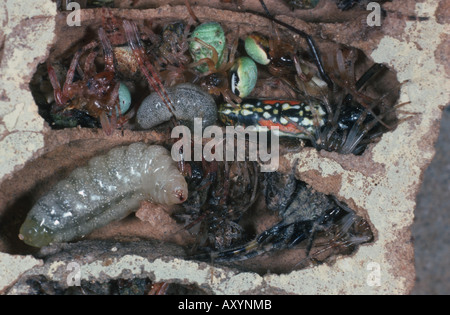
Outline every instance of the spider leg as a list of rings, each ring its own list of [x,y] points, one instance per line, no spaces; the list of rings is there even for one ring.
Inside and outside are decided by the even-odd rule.
[[[229,60],[224,65],[220,67],[220,70],[225,71],[227,71],[234,65],[236,52],[238,47],[239,36],[240,30],[238,26],[236,37],[229,51],[226,49],[224,53],[223,60]]]
[[[238,104],[242,103],[242,99],[235,94],[230,90],[226,90],[223,92],[219,90],[219,94],[222,92],[225,102],[226,102],[235,106]]]
[[[106,110],[102,111],[100,115],[100,122],[103,130],[108,136],[112,134],[117,125],[117,116],[120,115],[120,106],[117,101],[119,94],[120,83],[115,83],[114,89],[109,97],[108,103],[106,105]]]
[[[81,49],[76,52],[76,53],[73,59],[72,59],[70,67],[67,73],[65,81],[62,90],[54,69],[52,65],[48,61],[47,65],[47,69],[52,86],[54,90],[55,102],[60,107],[64,107],[70,98],[69,93],[69,89],[73,81],[73,79],[80,57],[85,50]]]
[[[336,56],[337,66],[340,74],[347,86],[353,86],[355,83],[355,63],[357,55],[355,49],[347,49],[344,52],[344,48],[338,48]]]
[[[95,74],[95,66],[94,62],[99,52],[93,51],[86,57],[85,63],[83,69],[83,74],[82,76],[84,80],[84,78],[93,77]]]
[[[206,66],[207,64],[209,70],[201,74],[200,76],[203,77],[207,76],[216,72],[216,64],[212,59],[208,58],[203,58],[195,62],[190,64],[189,67],[190,68],[195,68],[206,63]]]
[[[168,290],[169,284],[168,282],[160,282],[152,285],[151,289],[148,294],[149,295],[166,295]]]
[[[47,69],[49,76],[50,81],[54,90],[55,101],[58,106],[63,107],[66,103],[68,99],[68,98],[64,96],[62,92],[60,83],[59,82],[54,69],[52,65],[48,62],[47,65]]]
[[[359,103],[364,106],[369,113],[375,118],[375,120],[386,128],[392,129],[382,121],[382,117],[380,117],[373,112],[373,109],[377,106],[376,102],[374,105],[370,106],[366,102],[370,103],[374,103],[376,101],[369,97],[359,92],[365,84],[377,74],[383,70],[387,67],[381,64],[376,63],[370,67],[358,80],[354,85],[354,88],[350,87],[349,88],[351,92],[344,97],[343,103],[351,102],[354,96],[356,97]],[[382,96],[378,101],[379,103],[383,99],[387,97],[391,92],[390,90],[389,92]]]
[[[67,73],[65,82],[63,88],[63,92],[62,90],[63,95],[69,98],[69,89],[73,81],[74,76],[79,59],[82,54],[82,50],[78,50],[72,60],[71,64]]]
[[[174,114],[175,109],[174,105],[165,89],[157,72],[146,55],[145,50],[140,41],[138,36],[137,29],[136,25],[134,23],[124,20],[123,24],[128,42],[133,52],[134,56],[138,62],[141,70],[145,76],[150,86],[156,91],[167,107],[173,117],[177,117]]]
[[[201,254],[194,257],[200,259],[212,258],[214,261],[225,262],[244,260],[257,256],[275,249],[281,249],[290,248],[298,244],[307,238],[310,232],[311,226],[309,221],[288,224],[280,223],[265,231],[260,234],[253,240],[241,246],[226,250],[207,254]]]
[[[248,10],[250,13],[264,17],[278,24],[299,35],[303,37],[306,41],[308,45],[315,60],[316,65],[319,71],[319,73],[323,81],[325,81],[330,89],[334,85],[332,81],[324,69],[323,66],[320,54],[315,45],[314,41],[311,36],[304,32],[282,21],[275,18],[268,10],[263,0],[260,0],[260,2],[263,7],[265,11],[265,14],[256,11]]]
[[[106,34],[105,30],[101,27],[98,32],[99,36],[103,49],[104,53],[105,67],[105,71],[111,72],[115,73],[114,60],[113,50],[111,44],[111,43],[107,37]]]
[[[360,78],[356,83],[355,85],[355,89],[358,91],[376,74],[380,71],[387,68],[382,64],[376,63],[370,67]]]
[[[73,82],[73,80],[78,63],[81,56],[83,54],[88,50],[93,48],[97,46],[97,42],[93,41],[77,51],[71,62],[71,64],[67,73],[65,82],[63,87],[62,94],[67,98],[66,101],[71,98],[70,97],[70,90],[69,92],[70,87]]]
[[[200,20],[197,17],[193,11],[191,6],[189,0],[185,0],[185,5],[187,8],[191,18],[198,24],[200,24]]]
[[[208,44],[202,40],[198,38],[194,37],[193,40],[197,42],[203,46],[207,48],[212,51],[212,56],[209,58],[203,58],[189,65],[189,68],[194,68],[205,63],[206,63],[208,67],[208,71],[204,73],[201,74],[201,76],[206,76],[215,72],[216,72],[216,66],[218,63],[219,59],[217,50],[211,45]]]

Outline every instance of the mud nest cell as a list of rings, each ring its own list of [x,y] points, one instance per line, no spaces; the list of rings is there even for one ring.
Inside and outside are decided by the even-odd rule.
[[[226,35],[223,51],[193,37],[198,26],[209,20],[203,17],[209,9],[194,7],[200,21],[196,21],[181,6],[156,10],[99,9],[87,10],[80,28],[69,27],[66,22],[67,12],[60,12],[57,21],[57,39],[46,63],[39,66],[29,85],[41,115],[49,125],[46,153],[28,164],[11,179],[2,183],[3,202],[1,212],[1,250],[15,254],[38,253],[37,249],[27,246],[17,238],[21,224],[35,203],[57,183],[94,156],[105,154],[112,148],[137,142],[157,143],[170,150],[175,141],[170,136],[173,119],[164,120],[150,131],[143,129],[138,116],[149,94],[158,92],[164,111],[176,94],[178,85],[187,83],[191,94],[204,93],[213,100],[216,107],[207,113],[219,111],[214,124],[224,131],[226,125],[240,124],[261,127],[279,126],[283,133],[280,139],[282,152],[316,149],[348,154],[349,159],[362,154],[386,132],[390,132],[398,122],[395,107],[400,86],[393,71],[383,65],[374,64],[360,49],[310,36],[301,30],[295,32],[255,14],[251,16],[255,23],[236,24],[242,12],[217,11],[215,17]],[[189,200],[174,206],[143,203],[137,213],[75,238],[110,239],[121,241],[156,239],[176,244],[184,249],[187,258],[263,273],[269,272],[284,273],[317,263],[332,262],[340,255],[351,255],[360,245],[374,241],[373,228],[368,219],[332,196],[323,194],[296,178],[292,165],[284,165],[283,172],[261,173],[259,163],[248,159],[244,161],[209,161],[187,162],[180,167],[189,188]],[[244,97],[238,97],[245,87],[238,84],[247,80],[239,68],[249,56],[246,46],[249,35],[256,35],[263,39],[258,46],[269,60],[269,64],[254,64],[258,72],[254,89]],[[146,290],[152,282],[141,279],[131,283],[120,279],[102,286],[91,285],[94,291]],[[66,292],[53,283],[42,284],[41,278],[29,279],[35,293]],[[193,42],[214,53],[199,64],[190,48]],[[189,118],[182,117],[178,122],[192,128]],[[176,112],[183,103],[174,101]],[[199,66],[207,66],[207,71],[199,70]],[[223,53],[225,59],[220,63],[218,59]],[[120,107],[129,101],[130,108]]]

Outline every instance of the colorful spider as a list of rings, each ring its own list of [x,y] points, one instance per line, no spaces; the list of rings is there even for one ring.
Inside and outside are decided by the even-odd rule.
[[[110,135],[116,127],[124,123],[126,119],[123,115],[129,108],[131,103],[131,97],[127,87],[116,78],[113,53],[111,44],[103,28],[100,28],[98,33],[103,50],[105,66],[104,71],[97,73],[94,61],[98,53],[94,49],[99,44],[95,41],[88,44],[76,52],[73,58],[62,89],[54,69],[49,62],[47,66],[50,80],[53,87],[56,105],[52,109],[53,113],[62,115],[72,109],[84,111],[94,117],[99,119],[102,127],[106,134]],[[83,67],[80,66],[80,57],[89,51]],[[78,81],[74,81],[76,70],[82,78]]]
[[[238,44],[238,38],[236,38],[230,48],[227,48],[225,35],[223,30],[219,23],[213,22],[200,24],[194,31],[191,36],[190,50],[193,57],[194,61],[189,67],[196,70],[196,77],[193,82],[198,84],[205,88],[209,93],[217,96],[222,95],[225,101],[233,104],[241,102],[241,98],[233,93],[230,85],[229,72],[235,63],[235,56]]]

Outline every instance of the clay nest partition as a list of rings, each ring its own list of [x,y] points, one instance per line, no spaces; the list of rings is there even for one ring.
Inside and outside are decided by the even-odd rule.
[[[360,156],[342,156],[335,153],[319,152],[310,148],[304,148],[301,152],[284,156],[281,165],[284,172],[290,172],[294,161],[300,159],[296,172],[297,178],[305,181],[318,191],[336,196],[358,212],[360,216],[370,221],[376,236],[375,243],[379,243],[381,237],[383,245],[395,249],[394,257],[380,259],[382,263],[386,259],[392,262],[404,255],[411,255],[410,249],[405,248],[402,254],[396,244],[408,241],[408,233],[403,226],[390,235],[379,234],[380,230],[386,231],[390,223],[380,221],[380,216],[374,217],[374,211],[387,206],[382,214],[397,214],[393,207],[401,202],[405,197],[395,196],[391,199],[387,192],[396,184],[392,179],[393,173],[403,174],[400,156],[405,146],[397,146],[393,139],[414,123],[414,119],[402,125],[393,132],[384,135],[381,142],[371,146]],[[119,131],[110,137],[106,137],[99,131],[75,128],[58,131],[45,128],[45,146],[35,159],[2,183],[2,222],[8,222],[6,233],[2,225],[2,251],[14,254],[24,254],[32,252],[17,240],[17,228],[35,200],[53,184],[66,175],[77,166],[85,163],[87,159],[118,145],[139,141],[151,143],[163,143],[168,139],[165,133],[126,130],[123,134]],[[50,54],[50,59],[70,53],[70,49],[76,49],[73,44],[89,37],[89,31],[97,28],[101,22],[98,18],[98,10],[84,10],[82,16],[82,29],[68,28],[65,22],[66,14],[60,14],[57,18],[58,23],[56,49]],[[240,27],[240,33],[245,34],[254,31],[270,34],[269,22],[257,16],[246,13],[234,13],[201,7],[195,7],[196,13],[201,21],[214,19],[230,30],[235,21],[246,21]],[[178,7],[164,7],[154,10],[113,10],[114,15],[138,21],[154,17],[161,23],[183,19],[188,16],[184,6]],[[334,32],[328,24],[310,24],[288,17],[282,17],[285,21],[313,35],[319,35],[340,43],[341,30],[347,28],[349,24],[338,25]],[[368,28],[361,29],[357,36],[343,36],[343,42],[372,53],[378,41],[383,35],[379,29]],[[145,238],[153,232],[144,228],[139,233],[131,234],[127,232],[127,221],[121,224],[106,228],[103,232],[106,237]],[[379,262],[379,249],[369,244],[361,255],[366,255]],[[362,58],[357,72],[361,74],[367,66],[373,62],[362,53]],[[316,38],[319,49],[325,51],[336,43],[320,40]],[[381,83],[387,86],[398,82],[393,74]],[[414,197],[414,191],[401,190],[409,201]],[[276,285],[278,278],[264,278],[272,285]],[[397,269],[397,274],[403,275],[408,272]],[[317,275],[317,271],[311,270],[311,276]],[[363,40],[371,34],[369,42]],[[371,247],[376,253],[370,253]],[[15,189],[8,188],[15,184]],[[284,269],[280,272],[290,271]]]

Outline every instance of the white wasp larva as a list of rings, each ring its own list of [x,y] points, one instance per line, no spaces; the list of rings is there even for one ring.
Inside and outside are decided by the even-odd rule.
[[[96,157],[90,160],[87,166],[75,169],[67,179],[61,181],[57,184],[33,206],[20,230],[19,238],[31,246],[40,247],[53,243],[64,242],[86,235],[95,229],[104,226],[112,221],[119,220],[138,209],[141,201],[146,200],[161,204],[170,205],[182,203],[187,199],[188,192],[187,183],[172,159],[169,151],[159,145],[147,145],[143,143],[135,143],[128,146],[114,148],[105,155]]]

